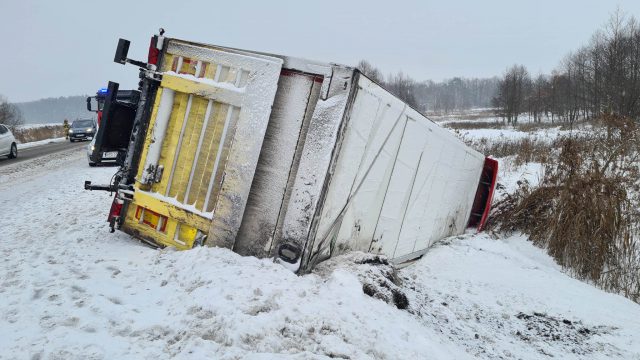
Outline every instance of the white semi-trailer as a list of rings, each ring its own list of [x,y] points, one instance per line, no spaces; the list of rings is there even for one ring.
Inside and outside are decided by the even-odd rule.
[[[100,129],[97,135],[96,152],[120,150],[122,162],[114,184],[104,187],[117,192],[109,217],[112,225],[151,244],[187,249],[197,245],[226,247],[244,255],[274,258],[295,271],[306,271],[324,259],[351,250],[384,254],[397,264],[419,257],[438,239],[464,232],[469,227],[481,229],[488,213],[497,172],[497,162],[470,148],[355,68],[168,38],[161,35],[153,36],[147,63],[126,59],[129,42],[120,40],[115,61],[141,66],[141,98],[134,112],[109,94],[117,93],[117,84],[111,82]]]

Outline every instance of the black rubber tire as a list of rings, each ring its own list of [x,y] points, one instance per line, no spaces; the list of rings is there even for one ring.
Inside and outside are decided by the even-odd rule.
[[[75,142],[75,140],[70,138],[69,141],[71,142]]]
[[[89,162],[89,166],[92,167],[98,166],[97,165],[97,164],[92,162]]]
[[[14,143],[12,143],[9,155],[8,156],[9,159],[12,159],[17,157],[18,156],[17,145]]]

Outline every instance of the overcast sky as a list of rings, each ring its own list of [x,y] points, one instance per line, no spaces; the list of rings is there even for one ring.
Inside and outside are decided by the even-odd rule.
[[[123,89],[137,86],[137,70],[132,66],[123,66],[113,63],[113,54],[119,37],[131,40],[130,58],[146,59],[148,39],[161,26],[165,28],[167,36],[228,46],[354,65],[361,59],[367,59],[386,74],[401,70],[417,80],[440,80],[456,76],[485,77],[501,74],[507,66],[516,63],[524,64],[532,74],[551,71],[568,52],[586,43],[597,29],[601,28],[618,6],[628,14],[640,19],[640,0],[496,0],[350,1],[346,0],[304,1],[190,1],[186,0],[168,1],[58,1],[0,0],[0,33],[4,37],[0,47],[0,94],[15,102],[27,101],[41,98],[94,93],[109,80],[120,82]]]

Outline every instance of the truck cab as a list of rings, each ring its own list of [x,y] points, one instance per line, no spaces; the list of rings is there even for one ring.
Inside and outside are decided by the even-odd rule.
[[[87,97],[86,101],[87,105],[87,110],[91,112],[95,112],[97,115],[97,122],[98,128],[101,124],[103,114],[103,110],[107,96],[108,92],[108,88],[102,88],[97,91],[95,96]],[[136,90],[118,90],[116,97],[120,101],[129,103],[133,105],[137,105],[140,96],[140,92]]]
[[[97,91],[96,96],[86,98],[87,110],[97,113],[97,128],[95,132],[95,137],[88,149],[88,161],[90,166],[94,166],[104,161],[114,162],[122,164],[122,160],[127,150],[126,142],[129,138],[135,113],[140,97],[140,91],[134,90],[123,90],[104,88]],[[125,108],[129,109],[129,116],[125,119],[113,117],[110,122],[103,123],[103,115],[108,98],[114,103],[110,108],[115,107],[115,103],[122,104]],[[118,140],[118,144],[113,144],[113,140]]]

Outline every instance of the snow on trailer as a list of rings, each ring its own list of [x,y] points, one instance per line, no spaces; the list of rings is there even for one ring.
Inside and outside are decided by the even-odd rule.
[[[128,121],[133,131],[129,142],[118,145],[127,154],[114,184],[104,188],[118,191],[109,218],[113,225],[138,238],[157,245],[188,249],[198,244],[230,248],[242,255],[274,258],[294,271],[306,271],[327,258],[352,250],[384,254],[397,264],[420,256],[437,240],[464,232],[468,225],[481,229],[488,214],[498,163],[478,153],[352,67],[165,38],[162,34],[152,38],[148,64],[126,58],[129,42],[120,40],[115,62],[129,62],[141,67],[141,97],[135,114],[117,111],[117,100],[107,94],[103,129]],[[110,91],[117,94],[117,84],[111,83]]]

